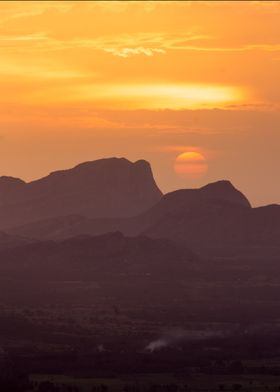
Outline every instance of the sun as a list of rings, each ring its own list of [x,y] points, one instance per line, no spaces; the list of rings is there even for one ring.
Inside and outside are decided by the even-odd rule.
[[[175,172],[179,175],[187,178],[196,179],[201,177],[206,174],[208,170],[208,166],[207,161],[204,155],[198,152],[194,151],[188,151],[178,155],[175,161],[174,168]]]

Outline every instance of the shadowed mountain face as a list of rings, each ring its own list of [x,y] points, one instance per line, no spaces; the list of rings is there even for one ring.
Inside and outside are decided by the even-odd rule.
[[[22,237],[18,236],[10,235],[6,233],[2,232],[0,232],[0,251],[5,249],[18,247],[23,245],[32,243],[33,241],[27,238]]]
[[[251,208],[250,204],[244,195],[233,187],[229,181],[220,181],[198,189],[180,190],[164,195],[158,203],[147,211],[135,217],[118,219],[108,218],[104,219],[91,219],[80,216],[74,216],[62,217],[51,220],[46,220],[15,229],[13,233],[31,237],[47,239],[52,238],[63,238],[83,234],[96,235],[112,231],[120,231],[127,235],[136,235],[143,234],[153,238],[165,238],[204,254],[252,254],[257,255],[262,254],[278,255],[280,251],[278,241],[280,233],[280,207],[276,205],[259,208]]]
[[[217,205],[229,204],[237,208],[250,208],[250,204],[243,194],[234,188],[230,182],[226,181],[220,181],[209,185],[199,189],[188,189],[180,190],[164,195],[159,202],[147,211],[132,218],[105,218],[93,219],[80,215],[62,216],[28,224],[12,230],[13,233],[35,238],[46,239],[65,238],[82,234],[87,234],[96,235],[112,231],[121,231],[130,235],[136,235],[148,230],[152,230],[155,225],[165,219],[170,219],[174,216],[194,213],[196,217],[200,208],[212,209],[214,204]],[[180,218],[177,223],[180,224]]]
[[[134,164],[124,159],[113,158],[82,164],[72,169],[54,173],[47,177],[26,185],[19,180],[7,178],[0,180],[0,189],[4,189],[1,200],[9,195],[10,204],[3,202],[0,211],[2,226],[15,226],[8,231],[12,235],[44,240],[52,239],[59,240],[84,234],[97,235],[117,231],[130,236],[144,235],[154,238],[163,238],[192,249],[196,252],[208,255],[243,254],[257,255],[261,254],[278,255],[280,251],[278,240],[280,233],[280,206],[268,206],[260,208],[252,208],[245,196],[228,181],[219,181],[205,186],[199,189],[184,189],[175,191],[162,196],[154,181],[149,164],[144,161],[139,161]]]
[[[18,275],[22,278],[25,273],[29,278],[33,275],[38,279],[45,279],[65,280],[69,279],[82,280],[94,279],[98,277],[139,276],[147,274],[154,274],[158,276],[160,270],[160,277],[165,276],[169,277],[174,273],[179,274],[187,271],[188,262],[192,262],[196,259],[192,252],[176,245],[167,240],[147,238],[143,236],[128,238],[117,232],[95,237],[83,236],[56,242],[52,241],[41,242],[25,245],[12,249],[0,250],[0,257],[1,261],[0,271],[6,274],[10,272],[13,276]]]
[[[6,203],[9,203],[11,199],[13,199],[17,194],[22,192],[26,184],[25,182],[19,179],[11,177],[3,176],[1,177],[0,178],[0,206]]]
[[[20,180],[6,177],[0,178],[0,227],[5,228],[25,224],[29,222],[60,216],[75,214],[80,214],[86,217],[128,217],[141,213],[159,201],[162,195],[154,180],[150,166],[146,161],[141,160],[133,163],[123,158],[110,158],[80,164],[72,169],[55,172],[44,178],[30,183],[25,183]]]
[[[167,238],[186,245],[195,251],[207,254],[230,254],[235,255],[248,253],[257,256],[261,253],[275,255],[280,253],[279,241],[280,227],[280,206],[268,206],[260,208],[252,208],[245,196],[235,189],[229,182],[221,181],[204,187],[198,190],[180,190],[164,196],[160,202],[149,211],[151,222],[142,230],[145,235],[158,238]],[[271,250],[272,245],[275,249]]]

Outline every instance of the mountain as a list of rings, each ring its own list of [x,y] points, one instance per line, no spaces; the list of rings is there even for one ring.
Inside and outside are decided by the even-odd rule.
[[[21,246],[32,243],[33,241],[27,238],[8,234],[3,232],[0,232],[0,251],[5,249],[18,247]]]
[[[91,218],[80,215],[59,216],[54,218],[34,222],[15,228],[10,231],[14,234],[41,239],[52,239],[65,238],[82,234],[97,235],[112,231],[120,231],[129,235],[137,235],[147,230],[163,219],[167,216],[189,212],[194,208],[198,208],[207,202],[211,204],[216,202],[220,203],[225,202],[241,207],[250,208],[250,204],[244,195],[240,192],[228,181],[217,181],[219,182],[207,185],[199,189],[184,189],[172,192],[165,195],[152,207],[143,213],[133,217],[125,218]]]
[[[213,199],[226,201],[246,207],[251,207],[250,203],[246,197],[238,190],[232,185],[230,181],[225,180],[221,180],[214,183],[211,183],[199,189],[199,192],[202,197],[209,199]]]
[[[5,176],[1,176],[3,177],[0,177],[0,206],[5,203],[9,203],[10,199],[14,197],[15,196],[17,192],[21,192],[26,184],[25,183],[25,182],[20,179],[12,177]]]
[[[280,206],[275,205],[258,208],[252,208],[247,198],[228,181],[218,181],[197,189],[181,189],[162,196],[154,181],[150,166],[146,161],[139,161],[132,163],[125,159],[110,158],[82,164],[72,169],[53,173],[43,179],[26,184],[19,180],[10,178],[0,178],[1,201],[0,210],[0,224],[10,235],[45,240],[60,240],[80,235],[98,235],[118,231],[129,236],[145,235],[151,238],[168,239],[202,254],[226,255],[247,254],[258,256],[262,254],[276,255],[280,254],[278,240],[280,232]],[[9,203],[3,203],[5,197],[9,199]]]
[[[104,217],[127,217],[139,214],[152,206],[159,201],[162,195],[154,180],[149,163],[143,160],[133,163],[123,158],[108,158],[81,164],[71,169],[54,172],[48,176],[26,184],[20,180],[5,177],[0,179],[0,228],[6,228],[21,225],[26,223],[59,216],[78,215],[95,218]]]
[[[165,195],[156,206],[152,207],[149,212],[149,217],[150,221],[149,226],[142,232],[153,237],[167,238],[186,245],[198,250],[227,246],[232,243],[242,224],[252,209],[249,202],[243,194],[239,191],[228,181],[218,181],[218,182],[207,185],[199,189],[188,189],[175,191]]]
[[[150,221],[149,225],[141,233],[154,238],[166,238],[189,247],[196,252],[206,255],[250,256],[259,257],[269,256],[278,257],[280,253],[279,237],[280,233],[280,206],[276,205],[252,208],[244,195],[233,187],[229,181],[219,181],[196,190],[180,190],[165,195],[156,206],[152,207],[148,212]]]
[[[197,260],[192,252],[167,240],[153,239],[143,236],[129,238],[118,232],[93,237],[89,236],[80,236],[61,241],[47,241],[34,243],[11,249],[0,251],[0,270],[2,274],[22,277],[26,274],[30,280],[33,275],[37,279],[45,279],[65,280],[69,279],[82,280],[94,279],[107,277],[136,276],[154,275],[161,278],[169,277],[175,273],[179,274],[187,271],[188,263]]]
[[[194,250],[205,255],[248,255],[261,256],[266,255],[275,256],[280,254],[279,240],[280,230],[280,206],[276,205],[257,208],[252,208],[247,198],[228,181],[219,181],[197,189],[184,189],[172,192],[163,196],[157,204],[138,216],[127,218],[105,218],[95,219],[78,216],[59,217],[30,224],[13,230],[12,234],[44,239],[60,239],[83,234],[96,235],[112,231],[119,231],[127,235],[138,235],[142,234],[152,238],[164,238]]]
[[[218,182],[196,190],[181,190],[165,195],[158,204],[149,211],[150,225],[142,233],[154,238],[166,238],[189,247],[196,252],[209,256],[210,255],[233,256],[276,257],[280,256],[280,246],[279,242],[280,230],[280,205],[274,205],[252,209],[247,199],[228,182]]]
[[[221,236],[226,236],[225,226],[228,219],[236,219],[252,208],[244,195],[233,187],[229,181],[219,181],[198,189],[183,189],[164,195],[158,203],[145,212],[135,217],[125,218],[106,218],[94,219],[77,216],[59,217],[29,224],[16,229],[11,233],[43,239],[52,239],[65,238],[81,234],[96,235],[117,230],[127,235],[135,235],[144,234],[151,237],[171,239],[176,242],[199,249],[203,246],[213,246],[212,242],[218,243]]]
[[[228,181],[217,181],[219,182],[212,183],[198,189],[183,189],[174,191],[163,196],[161,200],[145,214],[153,218],[153,220],[161,219],[166,215],[170,216],[176,214],[187,213],[192,214],[193,211],[203,207],[204,209],[207,204],[207,210],[210,206],[227,205],[231,206],[234,208],[251,208],[250,204],[246,197],[239,191]]]

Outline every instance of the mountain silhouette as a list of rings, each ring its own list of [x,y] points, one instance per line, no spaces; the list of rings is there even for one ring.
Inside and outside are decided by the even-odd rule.
[[[202,197],[210,198],[214,199],[218,199],[234,203],[239,204],[245,207],[251,207],[250,203],[246,197],[238,190],[232,185],[230,181],[225,180],[221,180],[214,183],[211,183],[202,187],[199,191]]]
[[[228,181],[224,180],[209,184],[198,189],[182,189],[162,195],[155,184],[149,164],[144,161],[130,162],[125,159],[112,158],[82,164],[72,169],[54,173],[43,179],[23,186],[21,182],[9,179],[11,192],[15,192],[14,200],[21,194],[21,201],[3,205],[0,209],[0,216],[11,219],[14,223],[8,231],[10,235],[42,240],[60,240],[80,235],[98,235],[118,231],[128,236],[144,235],[152,238],[167,239],[191,249],[195,252],[208,255],[231,254],[251,254],[258,255],[265,254],[278,255],[280,251],[278,240],[280,232],[280,206],[276,205],[257,208],[252,208],[247,198]]]
[[[0,271],[22,277],[25,273],[29,278],[33,275],[44,280],[48,278],[59,280],[76,279],[85,280],[108,276],[117,277],[121,275],[132,276],[143,276],[147,274],[153,274],[158,277],[159,271],[162,276],[170,277],[174,273],[180,274],[187,271],[189,267],[188,263],[196,262],[196,257],[191,251],[176,245],[169,240],[153,239],[143,236],[128,238],[118,232],[93,237],[89,236],[81,236],[61,241],[46,241],[25,245],[12,249],[0,250],[0,258],[2,262],[0,266]]]
[[[3,177],[0,177],[0,206],[3,204],[8,203],[12,198],[16,196],[17,193],[21,192],[26,184],[25,182],[20,179],[12,177],[5,176],[1,176]]]
[[[83,163],[71,169],[54,172],[43,178],[26,184],[20,180],[4,177],[0,178],[0,227],[5,228],[19,225],[34,221],[53,217],[80,214],[86,217],[127,217],[139,214],[159,201],[162,195],[154,180],[149,163],[143,160],[133,163],[124,158],[109,158]]]
[[[220,235],[225,235],[224,224],[221,220],[220,215],[226,219],[236,218],[252,207],[244,195],[236,189],[227,181],[219,181],[198,189],[185,189],[172,192],[163,196],[160,201],[148,210],[136,217],[124,218],[105,218],[95,219],[74,215],[35,222],[13,230],[13,234],[42,239],[54,239],[65,238],[82,234],[98,235],[113,231],[120,231],[127,235],[136,235],[143,234],[153,237],[170,239],[178,243],[182,243],[187,246],[192,246],[198,249],[201,242],[205,245],[214,240],[218,241]]]
[[[0,251],[5,249],[18,247],[21,246],[32,243],[33,241],[27,238],[8,234],[0,231]]]
[[[13,229],[12,232],[16,234],[43,239],[62,238],[83,234],[97,235],[111,231],[121,231],[127,234],[139,234],[154,225],[165,216],[169,216],[178,212],[179,214],[184,213],[190,209],[196,208],[206,202],[212,203],[227,202],[241,207],[250,208],[250,203],[243,194],[239,191],[228,181],[218,181],[218,182],[207,185],[199,189],[185,189],[174,191],[163,196],[158,203],[143,213],[137,216],[128,218],[105,218],[93,219],[80,215],[61,216],[32,223]]]
[[[196,190],[180,190],[165,195],[156,206],[152,207],[148,213],[141,216],[142,222],[146,219],[147,224],[140,230],[144,234],[156,238],[166,238],[189,247],[195,251],[207,255],[213,254],[248,255],[261,256],[269,254],[273,256],[280,254],[279,240],[280,230],[280,206],[276,205],[257,208],[252,208],[244,195],[233,187],[229,181],[219,181]]]
[[[13,230],[11,234],[41,239],[60,239],[83,234],[98,235],[113,231],[119,231],[126,235],[143,235],[153,238],[161,238],[171,240],[178,244],[185,246],[205,255],[232,254],[251,254],[257,255],[265,254],[276,255],[280,253],[278,242],[280,231],[280,206],[276,205],[257,208],[252,208],[247,198],[228,181],[219,181],[197,189],[185,189],[172,192],[163,196],[158,203],[143,213],[134,217],[124,218],[107,218],[93,219],[75,215],[46,220],[19,227]]]

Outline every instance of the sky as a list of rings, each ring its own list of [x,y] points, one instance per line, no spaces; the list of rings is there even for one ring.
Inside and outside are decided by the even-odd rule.
[[[131,160],[146,159],[151,163],[156,181],[164,193],[180,188],[191,188],[222,179],[228,179],[247,196],[254,206],[280,202],[280,15],[280,2],[261,1],[227,2],[221,1],[119,2],[17,1],[4,2],[0,2],[0,175],[9,175],[30,181],[43,176],[54,170],[69,168],[81,162],[107,157],[125,157]]]

